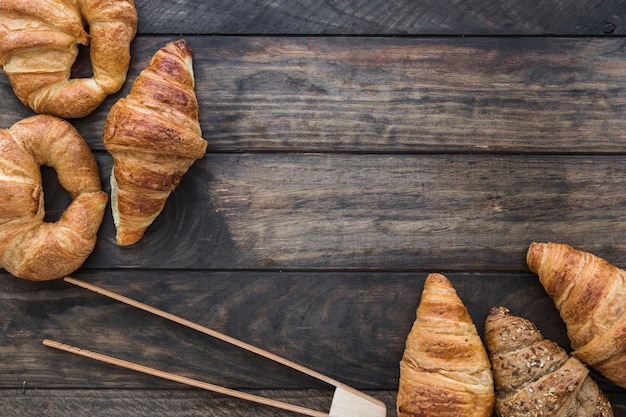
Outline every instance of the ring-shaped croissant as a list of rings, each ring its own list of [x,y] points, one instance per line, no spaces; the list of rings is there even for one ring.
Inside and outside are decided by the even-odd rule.
[[[130,60],[130,44],[136,33],[137,15],[133,0],[0,0],[0,65],[6,74],[18,98],[37,113],[46,113],[65,118],[77,118],[86,116],[95,110],[109,94],[117,92],[125,82]],[[79,45],[90,45],[90,57],[93,74],[91,78],[70,79],[72,66],[76,60]],[[89,34],[84,30],[83,21],[89,26]]]
[[[88,145],[72,125],[66,121],[50,115],[35,115],[22,120],[7,129],[0,129],[0,266],[17,277],[33,280],[46,280],[60,278],[73,272],[81,266],[95,247],[98,230],[102,222],[108,195],[102,190],[97,163]],[[40,165],[50,166],[56,170],[58,181],[73,199],[58,221],[53,223],[44,221],[44,198]]]

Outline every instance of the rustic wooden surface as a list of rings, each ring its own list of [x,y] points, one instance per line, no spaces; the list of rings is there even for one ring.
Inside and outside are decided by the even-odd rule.
[[[207,155],[190,169],[143,240],[129,248],[116,247],[110,208],[105,215],[96,250],[75,276],[156,306],[271,351],[343,381],[386,402],[389,416],[394,416],[399,361],[427,273],[443,272],[451,279],[481,333],[488,306],[503,305],[535,322],[544,334],[568,349],[567,333],[553,305],[523,260],[530,241],[561,241],[595,253],[626,268],[624,208],[626,204],[626,48],[626,3],[602,0],[509,2],[429,0],[425,1],[152,1],[137,0],[140,32],[133,43],[131,68],[126,85],[90,116],[73,122],[96,153],[106,191],[112,160],[101,144],[102,127],[111,104],[127,93],[134,79],[159,47],[183,36],[193,49],[202,130],[209,143]],[[0,281],[0,416],[286,416],[291,414],[162,381],[45,348],[40,341],[49,337],[212,382],[327,411],[332,392],[326,385],[216,341],[60,281],[35,283],[17,279],[2,271]],[[17,101],[4,75],[0,79],[0,128],[33,114]],[[43,168],[48,221],[55,221],[69,201],[50,169]],[[611,400],[616,416],[626,416],[626,392],[593,373]],[[74,73],[88,75],[89,65],[82,55]]]

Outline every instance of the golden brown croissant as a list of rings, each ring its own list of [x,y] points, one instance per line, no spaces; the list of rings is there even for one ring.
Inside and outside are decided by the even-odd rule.
[[[608,417],[613,415],[611,406],[607,398],[588,374],[588,368],[576,358],[569,356],[565,350],[552,341],[545,339],[533,323],[526,319],[511,314],[505,307],[491,308],[485,323],[485,343],[489,352],[497,396],[495,409],[498,416],[519,417],[550,416],[558,417],[573,416]]]
[[[37,113],[46,113],[65,118],[83,117],[95,110],[108,95],[118,91],[125,81],[130,59],[130,44],[136,33],[137,15],[133,0],[0,0],[0,62],[18,98]],[[90,56],[93,74],[92,78],[70,79],[72,66],[78,54],[78,45],[86,45],[90,42]],[[83,29],[83,19],[89,26],[89,36]]]
[[[9,128],[0,130],[0,266],[17,277],[35,280],[44,280],[60,278],[78,269],[93,250],[108,198],[106,193],[102,191],[98,169],[94,156],[82,137],[68,122],[50,115],[36,115],[19,121]],[[73,200],[56,223],[44,222],[44,201],[40,165],[49,165],[56,170],[59,182],[66,189]]]
[[[594,368],[621,387],[626,388],[626,272],[590,253],[575,249],[565,244],[535,242],[531,244],[527,253],[527,264],[532,271],[538,274],[541,283],[554,302],[567,327],[567,331],[574,350],[573,355]]]
[[[493,381],[487,353],[468,312],[448,279],[440,274],[431,274],[427,277],[416,315],[416,319],[408,336],[403,357],[400,363],[400,378],[397,399],[397,413],[398,417],[437,416],[478,416],[491,417],[495,400]]]
[[[207,143],[203,138],[198,119],[198,105],[194,90],[194,76],[192,66],[192,52],[186,41],[181,40],[167,44],[157,52],[135,81],[128,96],[114,104],[106,120],[104,132],[104,144],[115,160],[111,176],[113,217],[117,230],[116,240],[119,245],[130,245],[140,240],[145,231],[162,210],[169,195],[175,188],[194,161],[205,154]]]

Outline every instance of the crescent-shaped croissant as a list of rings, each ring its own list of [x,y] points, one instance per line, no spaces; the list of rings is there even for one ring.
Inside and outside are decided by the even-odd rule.
[[[130,59],[130,44],[136,33],[137,15],[133,0],[0,0],[0,65],[6,74],[18,98],[37,113],[46,113],[65,118],[74,118],[86,116],[98,107],[108,95],[118,91],[125,81]],[[78,45],[90,45],[90,57],[93,74],[91,78],[70,79],[72,66],[78,54]],[[89,26],[89,35],[83,29],[83,19]]]
[[[100,177],[96,161],[88,146],[73,126],[64,120],[48,115],[37,115],[23,119],[7,129],[0,129],[0,266],[17,277],[34,280],[46,280],[60,278],[77,270],[95,247],[98,229],[101,224],[108,197],[101,189]],[[44,199],[40,169],[40,165],[48,165],[56,170],[59,183],[66,189],[73,200],[56,223],[44,222]]]
[[[486,350],[469,314],[449,280],[441,274],[431,274],[427,277],[416,315],[416,319],[407,338],[405,350],[400,365],[400,378],[397,399],[397,416],[402,417],[433,416],[455,416],[488,417],[492,415],[495,398],[492,375]]]
[[[156,52],[149,64],[138,76],[128,96],[119,100],[112,106],[104,126],[104,146],[113,155],[114,163],[111,175],[112,203],[114,222],[117,230],[116,239],[118,245],[123,246],[135,243],[143,236],[145,231],[164,208],[167,198],[196,159],[203,158],[208,143],[203,139],[198,119],[198,104],[194,90],[194,76],[192,66],[192,50],[183,39],[168,44]]]
[[[574,350],[572,354],[588,365],[593,367],[609,379],[626,389],[626,272],[595,255],[574,248],[566,244],[533,242],[530,246],[527,255],[527,263],[531,271],[537,273],[540,281],[547,293],[553,300],[567,328],[568,335]]]
[[[588,368],[577,359],[568,355],[566,351],[554,342],[544,338],[534,324],[526,319],[512,315],[504,306],[490,309],[485,324],[485,343],[489,352],[497,396],[495,410],[497,415],[511,417],[551,416],[558,417],[572,416],[607,417],[613,416],[612,408],[607,398],[590,376]]]

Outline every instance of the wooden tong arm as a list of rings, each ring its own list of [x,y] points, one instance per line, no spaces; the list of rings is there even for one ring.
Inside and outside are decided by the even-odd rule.
[[[81,287],[129,305],[195,330],[223,341],[271,360],[315,378],[336,387],[350,388],[342,383],[315,371],[289,360],[214,330],[167,312],[94,285],[69,277],[65,277],[64,281]]]
[[[367,395],[351,387],[325,375],[289,360],[257,347],[196,323],[116,293],[71,277],[65,277],[64,281],[81,287],[161,317],[223,341],[273,361],[298,371],[335,387],[335,393],[349,393],[354,399],[359,398],[362,403],[370,403],[377,416],[385,416],[385,404],[381,401]],[[317,416],[329,415],[328,414],[314,414]],[[316,411],[308,410],[317,413]]]
[[[45,339],[43,345],[99,361],[107,363],[128,369],[199,388],[266,405],[314,417],[329,417],[329,414],[322,412],[259,396],[242,392],[224,387],[189,378],[131,362],[90,351],[51,340]]]

